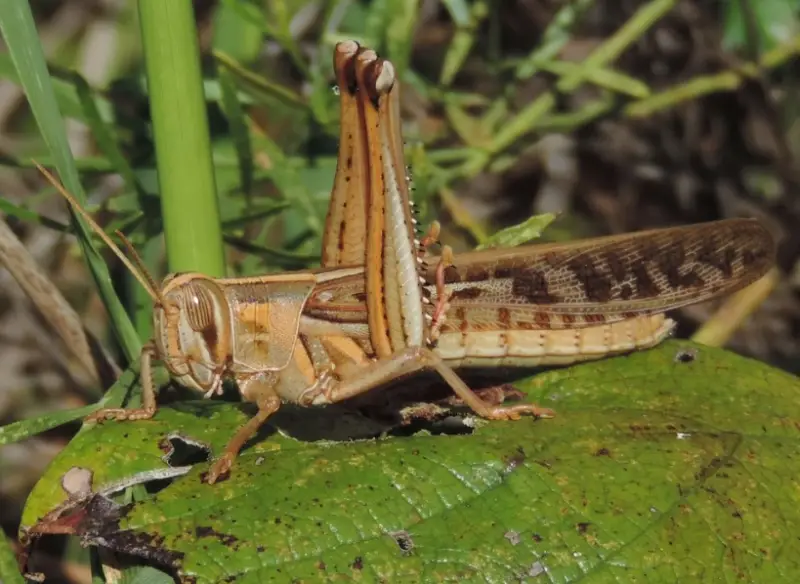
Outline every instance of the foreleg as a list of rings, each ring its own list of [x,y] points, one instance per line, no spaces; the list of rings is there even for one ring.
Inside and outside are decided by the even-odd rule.
[[[280,408],[281,401],[274,388],[275,378],[270,375],[264,376],[254,376],[240,384],[241,395],[248,401],[257,403],[258,412],[240,428],[227,444],[221,456],[215,460],[208,472],[205,479],[208,484],[213,484],[223,475],[230,470],[238,454],[247,441],[254,436],[259,429],[267,420],[274,413]]]
[[[143,346],[140,358],[140,381],[142,389],[142,406],[138,408],[106,408],[96,411],[85,418],[85,422],[108,420],[114,419],[119,421],[130,420],[140,420],[152,418],[156,411],[155,387],[152,375],[152,360],[156,352],[155,346],[150,342]]]

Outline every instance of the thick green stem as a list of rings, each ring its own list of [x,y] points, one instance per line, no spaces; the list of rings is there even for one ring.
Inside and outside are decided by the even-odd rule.
[[[171,271],[199,271],[210,276],[224,276],[225,270],[220,222],[200,66],[197,33],[191,0],[138,0],[147,75],[167,252]]]

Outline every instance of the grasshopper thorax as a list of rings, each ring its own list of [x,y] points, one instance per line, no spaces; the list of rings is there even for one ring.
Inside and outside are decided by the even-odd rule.
[[[154,323],[154,337],[159,356],[175,379],[183,385],[202,392],[208,396],[221,392],[223,377],[231,361],[231,322],[228,303],[223,288],[213,279],[198,272],[168,275],[161,284],[161,301],[155,307],[153,315]]]

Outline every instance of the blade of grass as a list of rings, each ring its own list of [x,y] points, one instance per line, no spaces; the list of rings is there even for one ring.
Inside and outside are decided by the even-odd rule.
[[[220,104],[229,124],[239,164],[240,184],[249,204],[251,200],[254,168],[253,155],[244,108],[238,97],[238,91],[233,74],[227,69],[217,65],[217,74],[220,86]],[[262,31],[256,26],[223,3],[218,7],[214,20],[215,20],[213,44],[214,50],[224,53],[239,62],[249,62],[257,56],[262,44]]]
[[[259,92],[265,95],[275,97],[294,107],[302,109],[308,108],[305,98],[289,89],[262,76],[255,74],[248,70],[233,58],[229,55],[221,51],[215,50],[213,55],[218,64],[221,65],[231,72],[236,79],[245,86],[243,90],[251,90],[255,100]]]
[[[77,98],[82,108],[85,121],[90,128],[93,136],[101,152],[106,156],[111,164],[120,174],[131,192],[144,192],[120,146],[109,123],[104,120],[98,107],[90,86],[86,80],[76,72],[72,71],[54,70],[53,72],[57,77],[71,82],[75,89]]]
[[[451,85],[457,73],[459,72],[475,43],[477,30],[489,14],[487,2],[477,2],[469,9],[462,0],[457,1],[451,0],[443,3],[456,25],[456,31],[445,56],[440,76],[440,85],[447,87]]]
[[[239,250],[271,261],[272,265],[288,270],[294,270],[307,268],[311,263],[318,262],[318,256],[292,252],[268,247],[255,244],[248,240],[230,235],[232,236],[225,236],[225,242]]]
[[[22,420],[0,427],[0,446],[21,441],[57,427],[83,418],[101,408],[103,401],[93,404],[73,409],[48,413],[37,417]]]
[[[120,407],[127,399],[134,408],[139,400],[138,391],[138,365],[126,370],[110,388],[99,402],[78,408],[48,413],[40,416],[19,421],[0,427],[0,446],[21,441],[67,423],[81,419],[94,412],[104,407]],[[166,375],[161,367],[155,370],[154,381],[158,383],[163,383]]]
[[[71,80],[51,77],[52,85],[57,102],[64,116],[84,121],[84,107]],[[10,54],[0,53],[0,78],[7,79],[12,82],[20,84],[20,78]],[[113,116],[113,107],[107,98],[93,91],[91,97],[103,120],[110,120]]]
[[[5,41],[43,138],[53,158],[53,162],[68,190],[72,192],[81,204],[85,204],[86,199],[68,143],[61,114],[53,90],[52,84],[28,2],[24,0],[3,0],[0,4],[0,31]],[[102,257],[92,244],[89,235],[90,231],[82,220],[74,218],[83,253],[108,313],[117,338],[128,360],[132,361],[138,358],[141,346],[140,340],[113,287],[111,278]]]
[[[59,335],[65,347],[79,363],[94,385],[100,385],[100,377],[91,348],[79,316],[66,300],[61,293],[4,221],[0,220],[0,262],[12,274],[51,329]]]
[[[70,227],[67,225],[49,218],[27,208],[13,203],[3,198],[0,198],[0,212],[25,222],[28,223],[36,223],[61,232],[66,233],[70,233]]]
[[[213,48],[222,51],[238,61],[248,62],[257,57],[262,46],[263,38],[262,29],[249,18],[244,18],[240,11],[233,9],[229,3],[222,1],[217,9],[214,18]]]
[[[278,214],[291,207],[291,203],[284,201],[277,201],[273,202],[262,203],[258,208],[253,208],[249,214],[223,222],[223,230],[227,231],[243,227],[249,223],[256,221],[260,221]]]
[[[19,571],[17,560],[11,545],[10,539],[3,534],[0,540],[0,582],[7,584],[25,584],[25,581]]]
[[[155,142],[159,185],[168,260],[171,271],[198,271],[213,277],[223,276],[225,272],[221,230],[199,58],[198,42],[192,3],[187,0],[140,0],[139,9]]]
[[[558,93],[569,94],[586,82],[587,72],[607,65],[615,61],[624,50],[637,40],[661,18],[674,7],[676,0],[651,0],[639,7],[623,26],[594,50],[587,58],[582,61],[581,66],[559,80],[557,84]],[[472,177],[479,173],[493,157],[508,148],[522,136],[537,129],[541,119],[550,113],[556,102],[556,93],[548,92],[541,95],[504,123],[494,137],[493,142],[482,151],[476,151],[459,171],[460,177]]]
[[[254,168],[253,155],[245,112],[236,96],[236,86],[230,72],[220,67],[218,72],[222,93],[221,105],[229,125],[231,134],[239,163],[241,189],[248,201],[251,202]]]
[[[590,0],[576,0],[575,2],[567,3],[557,12],[545,32],[542,40],[532,52],[524,59],[518,63],[515,73],[517,79],[529,79],[539,71],[543,65],[555,60],[566,44],[570,41],[573,30],[582,16],[594,2]]]

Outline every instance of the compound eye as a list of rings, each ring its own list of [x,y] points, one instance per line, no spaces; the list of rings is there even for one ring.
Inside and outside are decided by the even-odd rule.
[[[185,290],[185,305],[187,321],[192,330],[203,333],[209,329],[214,327],[214,305],[213,298],[210,292],[202,287],[194,284],[189,284]]]

